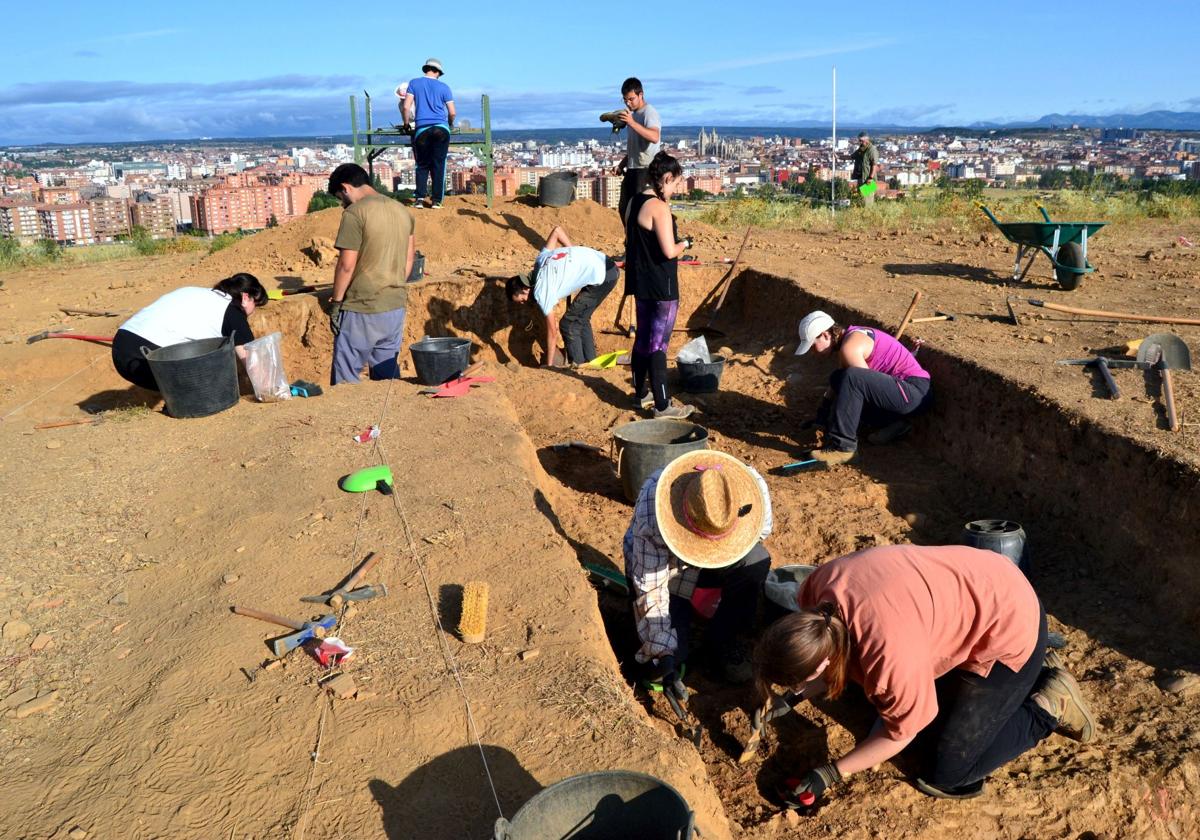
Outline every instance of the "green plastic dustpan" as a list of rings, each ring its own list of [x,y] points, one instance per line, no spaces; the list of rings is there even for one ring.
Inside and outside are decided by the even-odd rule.
[[[858,189],[861,195],[865,197],[874,194],[878,188],[876,182],[870,181],[859,186]]]
[[[347,492],[365,492],[378,489],[386,494],[390,494],[393,483],[393,477],[390,468],[386,465],[378,465],[362,469],[343,477],[339,483],[340,488]]]
[[[588,365],[592,367],[604,369],[610,368],[614,366],[618,363],[618,358],[630,352],[627,350],[619,350],[613,352],[602,354],[591,360]]]

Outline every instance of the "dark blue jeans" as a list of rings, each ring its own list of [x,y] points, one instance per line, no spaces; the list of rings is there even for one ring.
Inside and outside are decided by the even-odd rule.
[[[912,378],[900,380],[888,374],[866,368],[851,367],[837,369],[830,378],[834,399],[828,423],[827,448],[851,451],[857,448],[857,431],[866,409],[872,422],[885,423],[925,408],[931,400],[930,380],[925,378]]]
[[[948,793],[961,793],[976,789],[991,772],[1022,754],[1047,737],[1057,727],[1057,721],[1029,697],[1042,670],[1047,638],[1047,625],[1043,608],[1040,615],[1037,643],[1028,661],[1016,672],[996,662],[987,678],[956,668],[935,681],[939,711],[933,723],[917,737],[923,759],[922,780]]]
[[[415,198],[419,200],[427,197],[427,181],[432,175],[432,203],[439,204],[443,201],[445,189],[446,163],[449,147],[450,135],[441,126],[434,126],[423,131],[413,139],[412,144],[416,166],[415,176],[416,180]]]
[[[696,588],[721,588],[721,597],[717,609],[707,626],[705,636],[705,649],[708,655],[720,656],[726,647],[741,633],[749,634],[752,629],[763,584],[770,569],[770,557],[760,541],[743,560],[732,566],[722,569],[704,569],[699,576]],[[693,608],[690,600],[670,595],[670,616],[679,641],[675,656],[677,664],[685,662],[689,654],[691,621]]]
[[[583,287],[569,304],[560,323],[569,362],[576,364],[583,364],[595,358],[596,354],[591,318],[595,310],[605,299],[615,286],[619,276],[619,270],[613,259],[609,258],[605,261],[607,268],[604,281],[600,284]]]

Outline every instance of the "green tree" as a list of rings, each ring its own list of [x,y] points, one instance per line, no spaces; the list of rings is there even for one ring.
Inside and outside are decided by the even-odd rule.
[[[61,259],[63,255],[63,247],[56,241],[52,239],[39,239],[36,244],[40,256],[46,260],[51,262],[55,262]]]
[[[752,192],[753,197],[763,200],[769,201],[776,198],[778,191],[776,187],[773,183],[764,183],[755,187]]]
[[[274,228],[279,226],[279,222],[275,214],[272,213],[269,218],[267,222],[267,228]]]
[[[536,194],[536,189],[532,186],[528,184],[523,184],[518,187],[517,192],[518,196],[532,195]]]
[[[341,203],[337,198],[325,191],[316,191],[308,204],[307,212],[311,213],[326,209],[333,207],[339,207]]]
[[[21,251],[20,244],[12,237],[4,236],[0,238],[0,266],[11,266],[15,265],[20,261]]]
[[[708,199],[713,197],[713,194],[702,189],[694,188],[688,191],[687,196],[688,199],[694,201],[699,201]]]

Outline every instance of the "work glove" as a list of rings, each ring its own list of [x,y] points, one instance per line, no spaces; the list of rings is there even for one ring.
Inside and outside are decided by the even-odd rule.
[[[835,763],[831,762],[814,769],[802,778],[786,778],[780,793],[786,807],[807,809],[814,807],[823,797],[828,790],[842,781],[842,776]]]
[[[672,654],[657,658],[659,660],[646,663],[642,666],[642,683],[647,689],[655,691],[664,691],[669,689],[677,693],[676,684],[682,687],[681,679],[683,671]],[[682,699],[686,699],[686,689],[684,691]]]
[[[331,301],[329,312],[329,323],[332,334],[336,338],[340,333],[342,318],[342,301]]]

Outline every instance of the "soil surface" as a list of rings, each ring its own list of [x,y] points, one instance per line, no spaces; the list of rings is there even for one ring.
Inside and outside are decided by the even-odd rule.
[[[705,729],[699,751],[682,738],[667,704],[634,691],[619,669],[630,653],[630,624],[621,595],[590,586],[579,562],[619,569],[621,538],[631,512],[607,455],[553,446],[575,438],[608,449],[613,428],[632,420],[627,369],[574,372],[537,368],[540,319],[504,300],[499,280],[527,265],[550,226],[562,222],[577,242],[615,253],[622,248],[617,216],[589,202],[558,210],[453,197],[441,213],[418,214],[418,248],[428,255],[430,279],[412,287],[407,341],[426,335],[469,334],[496,381],[459,400],[428,401],[411,381],[329,389],[323,397],[262,406],[248,399],[214,418],[176,422],[112,371],[106,348],[72,340],[24,341],[57,326],[110,335],[124,317],[65,316],[59,306],[130,313],[170,288],[252,270],[270,287],[329,282],[336,209],[249,238],[203,260],[191,255],[8,274],[0,292],[2,488],[11,524],[0,569],[0,688],[0,740],[12,805],[0,818],[0,836],[65,838],[77,827],[92,837],[486,837],[498,810],[509,817],[538,790],[571,774],[616,767],[646,771],[673,783],[696,810],[706,837],[1190,837],[1198,830],[1200,687],[1195,628],[1128,585],[1131,573],[1076,525],[1086,497],[1045,505],[1053,490],[980,479],[927,427],[893,447],[864,447],[861,464],[785,477],[770,473],[811,443],[799,429],[825,386],[826,363],[791,356],[800,311],[779,283],[894,328],[916,288],[925,292],[918,316],[951,311],[958,319],[911,326],[940,364],[997,372],[994,390],[968,438],[977,447],[1035,398],[1063,424],[1102,431],[1111,484],[1097,483],[1095,503],[1119,519],[1127,497],[1154,491],[1124,484],[1118,444],[1148,450],[1173,470],[1171,504],[1194,510],[1199,425],[1165,431],[1156,383],[1133,371],[1117,372],[1124,398],[1103,400],[1086,370],[1052,364],[1167,329],[1198,347],[1200,328],[1064,320],[1060,314],[1021,306],[1023,325],[1005,324],[1007,294],[1086,307],[1200,317],[1198,257],[1176,237],[1200,241],[1198,223],[1109,226],[1091,244],[1096,272],[1074,292],[1057,291],[1042,259],[1022,284],[1005,283],[1012,249],[982,227],[923,234],[753,233],[712,346],[729,357],[719,394],[688,396],[713,445],[747,460],[766,475],[776,511],[773,563],[817,563],[872,544],[956,542],[964,521],[999,515],[1023,521],[1035,552],[1034,581],[1102,726],[1098,741],[1084,748],[1057,735],[993,775],[985,797],[962,803],[932,801],[912,788],[904,759],[858,776],[812,816],[781,815],[767,792],[780,773],[806,769],[848,749],[874,718],[862,697],[806,706],[774,726],[754,763],[735,762],[749,731],[750,693],[692,674],[693,709]],[[333,700],[315,684],[322,671],[300,651],[266,671],[268,625],[227,613],[233,603],[306,618],[321,611],[296,599],[332,587],[370,550],[383,557],[373,576],[390,594],[345,613],[338,633],[359,652],[345,669],[359,685],[356,700]],[[282,329],[289,378],[327,379],[330,338],[319,304],[327,292],[276,301],[255,315],[255,332]],[[461,584],[478,578],[491,584],[488,641],[464,646],[455,633]],[[681,325],[708,321],[706,301],[726,266],[683,267]],[[397,496],[341,494],[338,477],[383,459],[396,471]],[[684,222],[703,264],[734,256],[743,234]],[[498,792],[493,798],[450,660],[457,666]],[[1182,372],[1174,384],[1185,423],[1200,402],[1194,375]],[[375,421],[384,428],[381,451],[350,438]],[[1122,524],[1141,539],[1156,528],[1152,516]],[[616,295],[594,317],[597,329],[614,323]],[[629,338],[599,334],[600,350],[627,349]],[[36,431],[34,424],[79,419],[98,422]],[[938,399],[975,398],[965,386]],[[1195,578],[1176,586],[1195,601]]]

